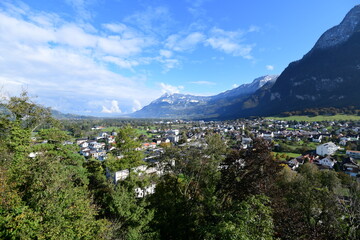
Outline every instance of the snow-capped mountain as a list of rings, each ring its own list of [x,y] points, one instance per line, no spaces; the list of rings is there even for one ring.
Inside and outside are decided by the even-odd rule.
[[[279,75],[267,75],[255,79],[250,83],[240,85],[240,86],[230,90],[226,91],[215,96],[213,98],[217,99],[218,98],[222,98],[235,97],[241,95],[249,94],[253,93],[262,87],[267,83],[275,83],[275,82]]]
[[[153,104],[166,103],[174,105],[182,104],[184,105],[189,104],[200,103],[204,103],[208,101],[211,97],[201,96],[197,96],[186,94],[172,93],[174,94],[166,93],[159,98],[155,100],[150,104]]]
[[[271,76],[265,76],[255,79],[252,83],[243,84],[238,87],[213,96],[197,96],[186,94],[177,94],[179,93],[172,94],[166,93],[140,110],[132,114],[132,117],[153,118],[203,118],[216,117],[221,108],[225,106],[230,105],[243,99],[253,93],[266,84],[273,84],[276,80],[278,76],[276,74]]]

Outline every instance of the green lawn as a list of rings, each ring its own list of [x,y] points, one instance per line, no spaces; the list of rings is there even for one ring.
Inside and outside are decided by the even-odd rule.
[[[153,135],[149,133],[148,134],[146,130],[140,129],[136,129],[136,130],[139,136],[140,135],[147,135],[145,136],[150,137]]]
[[[147,133],[147,131],[142,129],[137,129],[136,127],[137,134],[140,135],[145,135],[149,137],[153,136],[152,135],[152,134]],[[113,130],[117,131],[121,128],[119,127],[107,127],[103,129],[100,131],[105,132],[111,132]]]
[[[299,116],[279,117],[267,117],[267,119],[281,120],[290,121],[296,120],[297,121],[306,121],[310,122],[319,121],[339,121],[343,120],[360,121],[360,116],[352,115],[345,115],[339,114],[337,115],[330,116],[326,115],[321,115],[312,117],[308,116]]]
[[[292,152],[303,151],[299,149],[306,148],[309,150],[315,150],[319,143],[309,142],[305,142],[301,141],[293,143],[291,142],[280,142],[278,141],[274,143],[277,144],[282,144],[285,148],[286,150],[284,151]]]
[[[112,130],[115,130],[116,131],[120,129],[120,127],[107,127],[103,129],[100,130],[103,132],[110,132],[110,134]]]
[[[298,153],[286,152],[273,152],[271,153],[275,156],[277,155],[279,156],[279,160],[286,160],[286,158],[287,156],[291,158],[295,158],[299,156],[300,156],[302,155]]]

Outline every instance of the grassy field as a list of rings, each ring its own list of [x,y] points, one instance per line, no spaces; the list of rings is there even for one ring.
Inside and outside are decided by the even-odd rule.
[[[306,121],[310,122],[319,121],[339,121],[343,120],[360,121],[360,116],[352,115],[343,115],[339,114],[337,115],[330,116],[326,115],[321,115],[312,117],[308,116],[299,116],[279,117],[267,117],[267,119],[281,120],[290,121],[296,120],[297,121]]]
[[[286,160],[286,158],[287,156],[291,158],[295,158],[302,155],[298,153],[284,152],[272,152],[272,155],[275,156],[277,155],[278,156],[278,160]]]
[[[107,127],[103,129],[101,129],[101,132],[111,132],[113,130],[117,131],[118,129],[119,131],[120,127]]]
[[[150,137],[153,135],[151,133],[147,133],[147,131],[142,129],[136,129],[136,130],[139,136],[140,135],[147,135],[145,136]]]
[[[153,135],[146,132],[148,131],[145,130],[136,128],[135,130],[136,130],[138,135],[145,135],[149,137],[150,137]],[[119,127],[108,127],[103,129],[100,131],[105,132],[111,132],[113,130],[117,131],[121,128]]]

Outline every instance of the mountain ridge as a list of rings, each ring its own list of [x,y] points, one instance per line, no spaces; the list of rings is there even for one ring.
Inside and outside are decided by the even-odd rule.
[[[263,86],[267,83],[274,83],[279,75],[267,75],[255,79],[250,83],[243,84],[230,90],[211,96],[198,96],[187,94],[182,94],[176,93],[172,94],[166,93],[159,98],[153,101],[148,105],[144,107],[140,110],[133,113],[130,117],[147,118],[216,118],[221,107],[231,104],[231,102],[244,98]]]

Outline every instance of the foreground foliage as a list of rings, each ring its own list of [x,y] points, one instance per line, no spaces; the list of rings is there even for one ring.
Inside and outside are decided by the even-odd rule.
[[[69,136],[49,114],[47,110],[35,104],[25,94],[3,102],[0,126],[0,239],[192,239],[270,239],[358,239],[360,232],[360,186],[354,179],[344,174],[331,171],[320,171],[312,164],[304,164],[297,173],[286,167],[280,167],[273,159],[271,153],[272,146],[264,140],[255,139],[252,147],[244,150],[229,149],[219,134],[208,134],[201,148],[186,145],[167,147],[161,158],[162,176],[139,176],[131,170],[135,167],[144,164],[142,154],[134,149],[140,146],[136,132],[129,126],[123,126],[119,131],[116,139],[117,149],[106,161],[101,162],[94,159],[86,160],[78,154],[79,149],[73,145],[63,145],[64,141],[69,140]],[[143,188],[153,183],[157,183],[155,194],[141,198],[137,197],[135,189]],[[110,176],[113,171],[128,169],[130,174],[128,178],[115,184]]]

